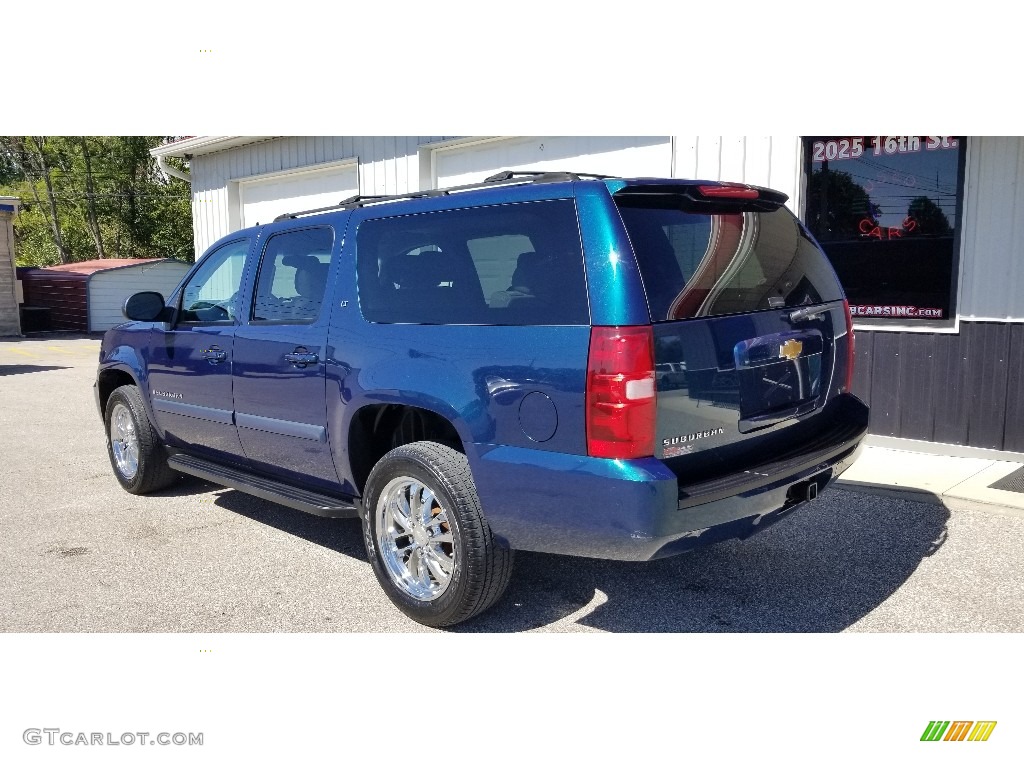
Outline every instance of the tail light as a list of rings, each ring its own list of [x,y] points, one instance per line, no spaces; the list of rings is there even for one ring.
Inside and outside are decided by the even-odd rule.
[[[848,300],[844,300],[844,309],[846,318],[847,340],[846,378],[843,390],[845,392],[851,392],[852,390],[855,361],[855,341],[851,309]]]
[[[654,454],[656,407],[653,344],[653,332],[650,326],[592,327],[591,332],[588,365],[586,400],[586,418],[588,455],[601,458],[628,459],[649,456]]]

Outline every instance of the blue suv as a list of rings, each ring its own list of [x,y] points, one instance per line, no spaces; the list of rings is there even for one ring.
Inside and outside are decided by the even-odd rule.
[[[115,475],[127,492],[141,494],[163,487],[184,472],[319,516],[361,516],[368,557],[381,586],[398,608],[425,626],[447,626],[466,620],[496,603],[510,580],[515,549],[624,560],[648,560],[761,530],[814,497],[855,459],[867,426],[867,408],[850,392],[854,349],[849,307],[828,261],[805,227],[783,205],[786,196],[769,189],[710,181],[611,178],[569,173],[505,172],[476,185],[386,197],[357,197],[328,208],[289,214],[223,238],[207,251],[168,299],[156,293],[135,294],[124,305],[129,322],[110,331],[103,340],[95,391]]]

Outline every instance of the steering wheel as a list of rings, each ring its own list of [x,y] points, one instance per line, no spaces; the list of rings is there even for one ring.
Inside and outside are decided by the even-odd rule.
[[[190,311],[210,310],[213,316],[202,318],[205,320],[214,322],[225,320],[234,319],[233,311],[238,299],[238,294],[237,292],[225,301],[217,302],[206,300],[196,302],[191,306]]]

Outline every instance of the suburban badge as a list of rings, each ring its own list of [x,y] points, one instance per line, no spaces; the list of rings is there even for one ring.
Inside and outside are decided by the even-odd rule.
[[[152,395],[156,397],[168,399],[183,399],[183,395],[180,393],[165,392],[156,390],[152,390]]]
[[[663,457],[669,458],[690,453],[693,451],[692,443],[697,440],[717,435],[724,434],[724,428],[715,428],[694,433],[667,438],[663,439],[662,443],[663,447]]]

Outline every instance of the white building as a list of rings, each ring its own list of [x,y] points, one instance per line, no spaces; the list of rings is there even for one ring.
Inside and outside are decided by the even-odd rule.
[[[1024,207],[1017,191],[1024,181],[1024,137],[824,137],[768,136],[517,137],[371,137],[194,137],[150,150],[156,158],[189,157],[197,255],[222,236],[288,212],[335,204],[351,195],[388,195],[475,182],[501,170],[558,170],[628,176],[651,176],[735,181],[771,187],[789,195],[788,207],[805,221],[830,256],[857,314],[858,390],[872,407],[872,432],[877,436],[1024,454],[1024,350]]]

